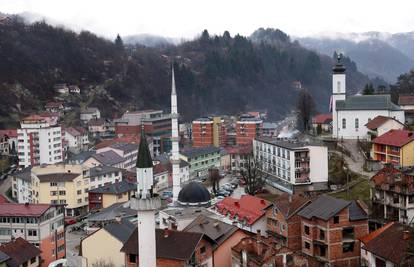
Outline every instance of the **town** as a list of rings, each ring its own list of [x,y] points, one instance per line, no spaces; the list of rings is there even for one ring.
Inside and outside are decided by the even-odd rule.
[[[0,13],[0,59],[3,49],[10,52],[10,58],[22,55],[2,43],[3,36],[19,36],[18,32],[54,36],[74,58],[80,53],[89,60],[75,63],[83,75],[70,75],[70,68],[49,68],[50,75],[61,78],[48,80],[33,73],[29,79],[39,80],[48,93],[37,97],[19,84],[0,66],[0,88],[5,99],[0,99],[0,267],[315,267],[381,267],[414,266],[414,71],[403,74],[387,85],[382,84],[382,78],[361,74],[347,53],[339,50],[328,57],[306,49],[281,31],[261,28],[248,38],[225,31],[222,35],[210,35],[206,29],[193,41],[184,41],[176,52],[166,44],[160,45],[162,54],[154,56],[155,52],[145,45],[125,43],[119,34],[114,41],[102,40],[88,32],[74,33],[49,25],[44,21],[31,24],[16,17]],[[42,54],[55,53],[46,49],[27,64],[52,64],[41,60]],[[168,87],[163,82],[164,74],[150,75],[159,71],[157,65],[163,65],[168,79]],[[328,88],[315,90],[315,79],[309,75],[329,84]],[[199,72],[191,69],[201,57],[206,63]],[[73,49],[74,42],[94,44],[87,48]],[[250,81],[265,89],[258,94]],[[274,89],[262,80],[271,77]],[[12,47],[27,49],[23,43],[15,43]],[[92,46],[103,51],[103,60]],[[128,85],[139,81],[139,90]],[[149,90],[155,83],[162,91]],[[137,61],[138,53],[149,53]],[[210,86],[202,87],[196,77]],[[9,80],[2,81],[2,70]],[[234,90],[242,84],[247,84],[239,91]],[[204,48],[210,51],[199,57]],[[139,74],[137,80],[128,79]]]

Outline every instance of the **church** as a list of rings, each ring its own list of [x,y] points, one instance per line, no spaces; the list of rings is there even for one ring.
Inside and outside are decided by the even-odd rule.
[[[377,116],[383,116],[392,118],[402,123],[405,123],[405,115],[402,109],[391,101],[391,96],[387,94],[379,95],[360,95],[346,96],[346,79],[345,68],[342,63],[342,55],[338,55],[336,64],[333,68],[332,81],[332,95],[330,104],[332,112],[332,138],[355,139],[367,139],[369,129],[365,125]]]

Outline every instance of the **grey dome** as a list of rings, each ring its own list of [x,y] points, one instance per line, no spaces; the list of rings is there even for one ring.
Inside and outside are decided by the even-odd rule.
[[[204,205],[209,203],[210,199],[210,194],[206,187],[200,183],[196,182],[193,181],[184,186],[180,191],[178,197],[178,202],[183,205]]]

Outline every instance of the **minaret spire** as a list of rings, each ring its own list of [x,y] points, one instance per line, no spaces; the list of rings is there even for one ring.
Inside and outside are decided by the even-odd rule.
[[[171,102],[171,108],[172,130],[172,134],[171,138],[172,146],[172,153],[171,162],[172,166],[173,188],[172,192],[173,194],[173,203],[177,201],[180,190],[180,172],[179,165],[180,161],[179,156],[179,146],[178,123],[178,117],[177,98],[175,80],[174,67],[174,63],[172,66],[172,79]]]
[[[156,258],[155,213],[161,206],[161,202],[160,198],[153,194],[153,187],[154,183],[153,176],[153,165],[151,156],[144,130],[144,127],[142,123],[141,135],[136,166],[137,180],[137,193],[136,198],[131,199],[131,208],[136,209],[138,217],[138,244],[139,266],[156,267]]]

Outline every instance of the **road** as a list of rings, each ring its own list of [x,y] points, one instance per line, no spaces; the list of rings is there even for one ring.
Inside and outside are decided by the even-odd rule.
[[[66,228],[66,255],[68,267],[77,267],[82,266],[82,257],[78,255],[80,254],[78,249],[80,245],[81,238],[85,237],[87,234],[83,231],[69,232],[70,228],[77,225],[73,225]]]
[[[239,198],[243,195],[246,194],[243,187],[239,185],[233,192],[230,197]],[[230,182],[236,177],[232,176],[234,175],[228,174],[219,181],[219,187],[220,187],[225,184]],[[211,192],[212,192],[212,185],[208,186],[207,185],[207,189]]]
[[[357,140],[343,140],[342,145],[344,148],[350,152],[351,157],[348,157],[348,156],[344,154],[343,156],[347,164],[349,169],[354,172],[362,175],[367,177],[368,178],[372,177],[375,173],[376,172],[369,172],[365,171],[363,167],[365,162],[365,160],[359,149],[357,144]]]

